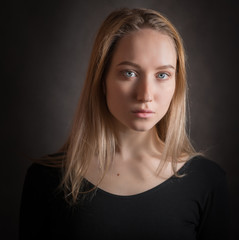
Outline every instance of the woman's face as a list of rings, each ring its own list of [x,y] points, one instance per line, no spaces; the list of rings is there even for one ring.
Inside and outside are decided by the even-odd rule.
[[[173,42],[170,37],[152,29],[146,28],[131,33],[122,38],[118,43],[114,52],[112,60],[106,79],[106,96],[108,108],[115,119],[118,127],[125,129],[131,129],[137,131],[147,131],[157,124],[167,112],[175,90],[176,58],[176,52]]]

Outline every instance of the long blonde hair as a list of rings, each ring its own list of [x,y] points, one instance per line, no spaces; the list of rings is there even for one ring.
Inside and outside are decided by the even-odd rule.
[[[186,97],[187,89],[185,63],[185,54],[181,38],[174,26],[169,21],[169,20],[156,11],[148,9],[130,9],[124,8],[113,12],[107,17],[101,26],[96,37],[93,47],[86,78],[80,98],[79,103],[70,134],[66,142],[61,151],[65,152],[63,170],[63,175],[62,184],[67,197],[75,203],[82,192],[83,181],[91,160],[96,154],[102,171],[102,179],[110,164],[118,147],[116,130],[112,126],[112,116],[108,110],[103,88],[105,78],[116,45],[121,38],[133,31],[146,27],[159,31],[167,35],[173,40],[177,54],[177,64],[176,89],[169,108],[162,120],[157,123],[156,127],[158,136],[163,144],[163,150],[159,168],[159,172],[167,160],[171,158],[172,168],[177,177],[176,169],[178,160],[183,154],[191,157],[196,154],[187,136],[186,130]]]

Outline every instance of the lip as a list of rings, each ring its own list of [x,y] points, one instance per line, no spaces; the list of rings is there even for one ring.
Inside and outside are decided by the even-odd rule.
[[[145,109],[135,109],[137,110],[133,110],[132,113],[138,117],[141,118],[150,118],[151,116],[155,114],[155,112],[151,110]]]

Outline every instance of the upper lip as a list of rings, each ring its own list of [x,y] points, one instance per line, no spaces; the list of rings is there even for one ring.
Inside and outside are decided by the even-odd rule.
[[[136,109],[131,112],[135,113],[154,113],[154,111],[147,109]]]

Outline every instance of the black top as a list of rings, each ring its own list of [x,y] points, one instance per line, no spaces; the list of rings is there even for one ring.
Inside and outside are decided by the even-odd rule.
[[[32,164],[28,170],[25,181],[23,190],[20,217],[20,239],[105,239],[156,239],[165,240],[224,239],[228,239],[228,206],[226,176],[224,171],[215,163],[202,157],[194,157],[186,163],[178,172],[188,174],[182,178],[171,177],[159,185],[142,193],[129,196],[119,196],[106,192],[101,189],[97,190],[93,198],[80,203],[76,206],[70,207],[64,199],[62,192],[56,191],[61,175],[61,171],[55,168],[47,167],[36,164]],[[94,186],[88,182],[91,187]]]

